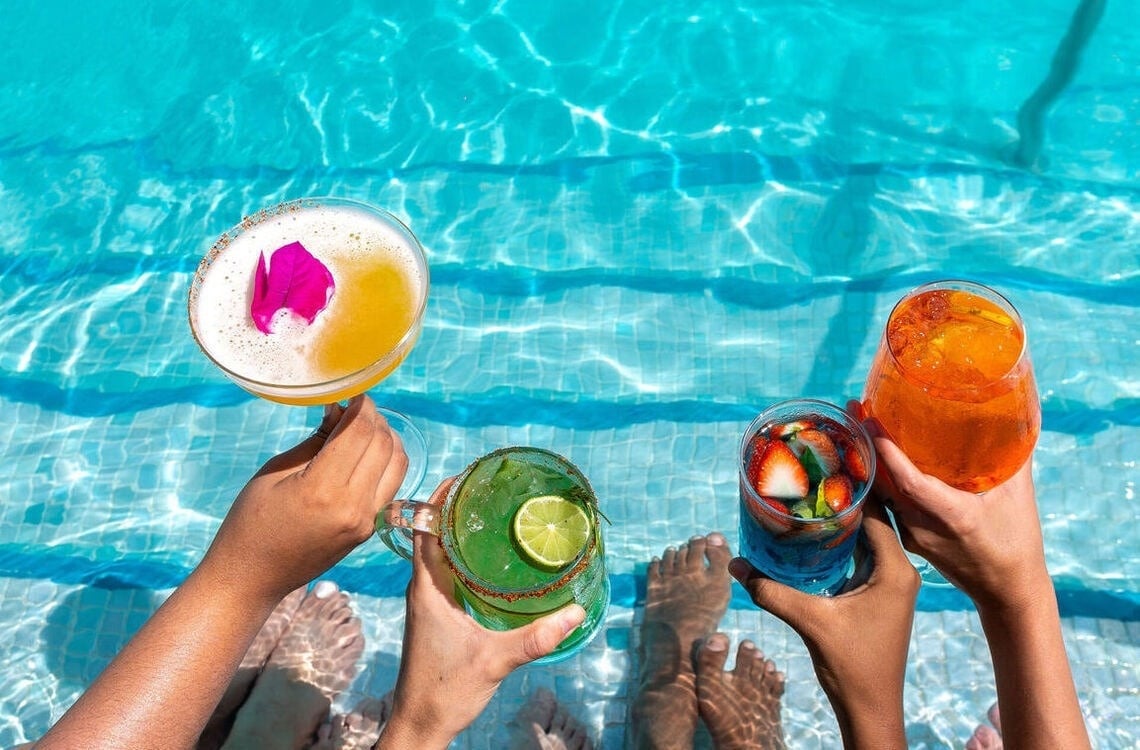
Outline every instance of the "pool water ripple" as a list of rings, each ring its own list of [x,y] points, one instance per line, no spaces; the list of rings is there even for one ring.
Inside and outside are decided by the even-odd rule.
[[[507,720],[535,685],[551,686],[607,748],[622,746],[648,558],[704,529],[736,529],[735,442],[753,415],[773,401],[806,394],[841,402],[858,394],[888,310],[908,288],[946,275],[981,280],[1007,292],[1026,318],[1045,414],[1034,468],[1046,545],[1081,698],[1097,747],[1132,748],[1139,730],[1140,527],[1135,522],[1140,424],[1140,140],[1140,57],[1133,4],[1109,3],[1070,83],[1049,102],[1041,158],[1032,170],[1015,166],[1018,111],[1046,74],[1073,13],[1074,0],[971,0],[937,7],[906,0],[699,2],[439,3],[393,0],[381,9],[307,2],[189,4],[160,0],[141,8],[47,0],[11,11],[0,62],[0,276],[0,446],[0,643],[0,746],[42,733],[199,558],[237,491],[259,464],[313,430],[319,412],[260,402],[223,379],[193,345],[186,321],[186,287],[202,253],[238,217],[287,198],[333,194],[380,203],[408,221],[427,248],[433,284],[422,337],[406,362],[372,394],[415,419],[430,441],[429,485],[490,450],[509,443],[551,446],[585,469],[614,525],[606,537],[615,602],[605,632],[576,662],[514,675],[458,747],[500,748]],[[993,698],[990,668],[974,610],[958,592],[922,591],[906,695],[912,748],[960,747]],[[329,574],[353,595],[368,629],[369,663],[347,700],[388,690],[395,675],[406,568],[373,539]],[[724,628],[735,639],[754,637],[791,675],[811,672],[799,638],[736,590]],[[783,704],[789,747],[836,747],[840,739],[816,684],[794,679]]]

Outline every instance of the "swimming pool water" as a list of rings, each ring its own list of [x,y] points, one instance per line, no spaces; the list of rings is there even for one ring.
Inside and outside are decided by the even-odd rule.
[[[945,276],[974,278],[1003,290],[1024,314],[1045,415],[1035,470],[1044,531],[1080,695],[1097,748],[1132,748],[1140,734],[1140,535],[1136,522],[1140,341],[1140,52],[1134,3],[1109,2],[1071,81],[1048,107],[1042,158],[1034,170],[1011,164],[1019,108],[1047,75],[1077,2],[972,1],[934,8],[917,2],[386,3],[383,10],[314,3],[65,3],[55,0],[10,10],[0,63],[0,445],[0,660],[0,746],[36,736],[56,719],[203,552],[235,493],[260,463],[313,429],[316,411],[258,402],[228,383],[194,347],[185,320],[185,292],[200,255],[238,217],[288,197],[334,194],[375,202],[405,218],[428,250],[433,285],[422,338],[405,364],[372,395],[413,417],[430,441],[429,484],[502,444],[527,443],[562,451],[588,474],[614,524],[607,539],[615,602],[605,631],[577,660],[516,673],[458,747],[498,747],[511,714],[536,685],[549,685],[608,747],[620,747],[635,663],[632,653],[645,563],[664,546],[705,531],[736,529],[735,443],[758,410],[783,397],[857,397],[889,308],[912,285]],[[988,656],[972,609],[951,591],[923,591],[908,675],[907,710],[911,747],[960,747],[994,696]],[[405,565],[373,540],[331,573],[354,596],[370,645],[346,704],[391,687],[399,648]],[[798,637],[737,592],[724,627],[734,640],[751,636],[790,676],[783,719],[792,747],[838,747],[838,734]]]

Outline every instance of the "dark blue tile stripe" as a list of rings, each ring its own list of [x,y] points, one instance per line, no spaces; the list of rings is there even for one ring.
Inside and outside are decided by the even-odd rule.
[[[617,429],[657,421],[696,424],[748,421],[770,403],[802,394],[778,393],[751,396],[746,403],[726,403],[709,399],[685,399],[669,401],[602,400],[578,397],[574,394],[502,388],[479,394],[468,394],[457,398],[377,391],[371,395],[380,403],[417,419],[474,429],[490,426],[546,425],[562,428],[589,430]],[[212,408],[237,406],[255,397],[226,382],[169,387],[162,387],[162,379],[152,379],[136,390],[115,393],[91,388],[67,388],[32,378],[8,374],[0,375],[0,397],[81,418],[104,418],[181,404]],[[1069,400],[1043,403],[1043,428],[1048,431],[1076,435],[1091,435],[1116,426],[1140,426],[1140,398],[1122,398],[1100,408]],[[839,400],[856,394],[811,394]]]
[[[422,162],[394,168],[348,165],[322,165],[300,164],[281,167],[262,164],[210,164],[189,168],[173,164],[161,154],[161,145],[154,136],[87,143],[70,144],[58,139],[18,144],[12,139],[0,142],[0,159],[64,160],[92,154],[115,155],[133,162],[140,172],[163,175],[170,182],[211,181],[246,183],[268,180],[303,183],[315,182],[395,179],[409,181],[445,174],[476,174],[514,178],[530,176],[554,179],[569,185],[587,181],[596,170],[618,166],[629,171],[628,190],[635,192],[689,188],[701,185],[783,183],[827,183],[860,176],[893,175],[916,178],[949,175],[978,175],[1028,186],[1049,187],[1070,192],[1088,192],[1097,196],[1136,194],[1140,186],[1128,181],[1111,182],[1045,174],[1009,166],[995,149],[988,154],[990,158],[977,162],[945,160],[924,162],[846,162],[822,156],[769,154],[758,151],[693,152],[681,151],[651,151],[613,155],[559,158],[530,164],[453,161]]]
[[[84,585],[105,589],[167,589],[178,585],[190,571],[186,567],[142,559],[130,558],[109,562],[97,562],[80,557],[28,551],[4,544],[0,549],[0,577],[48,580],[59,585]],[[1062,616],[1120,620],[1129,622],[1140,621],[1140,591],[1092,589],[1071,578],[1056,578],[1054,584]],[[410,566],[401,561],[353,567],[343,564],[335,567],[324,577],[334,581],[344,590],[374,597],[402,598],[409,578]],[[972,605],[968,598],[953,588],[937,589],[923,588],[918,599],[918,610],[927,612],[971,610]],[[612,601],[619,606],[632,607],[644,601],[645,577],[643,572],[611,575]],[[736,609],[750,609],[756,607],[740,587],[734,585],[731,606]]]
[[[660,272],[644,269],[635,270],[586,268],[559,271],[507,265],[483,267],[450,263],[431,265],[431,284],[477,290],[481,295],[523,298],[547,296],[590,287],[624,288],[648,293],[678,296],[711,296],[727,304],[747,309],[777,309],[849,293],[889,294],[895,296],[918,285],[946,277],[947,271],[938,268],[919,271],[892,268],[852,279],[815,281],[807,277],[797,281],[763,282],[745,277],[747,272],[707,275],[696,271]],[[0,275],[31,285],[50,286],[85,276],[101,279],[135,279],[144,274],[163,276],[194,273],[200,258],[194,256],[95,255],[70,259],[63,265],[24,251],[0,257]],[[992,258],[984,272],[965,275],[1006,291],[1044,292],[1095,303],[1129,308],[1140,306],[1140,278],[1130,277],[1115,280],[1072,277],[1041,269],[1002,264],[1000,259]]]

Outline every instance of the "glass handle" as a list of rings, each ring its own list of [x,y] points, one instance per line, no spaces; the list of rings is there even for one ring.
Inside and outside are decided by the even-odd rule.
[[[413,531],[420,531],[440,536],[440,521],[442,506],[414,500],[396,500],[388,503],[382,508],[376,519],[377,534],[386,545],[403,558],[411,560]]]

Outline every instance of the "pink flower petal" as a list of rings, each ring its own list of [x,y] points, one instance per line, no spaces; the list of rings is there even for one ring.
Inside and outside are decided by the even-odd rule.
[[[250,310],[255,326],[265,334],[271,333],[273,320],[280,310],[288,309],[311,325],[319,313],[327,306],[335,287],[332,275],[324,264],[307,251],[300,242],[293,242],[278,249],[271,254],[267,271],[264,253],[260,256],[254,279],[253,299]]]

